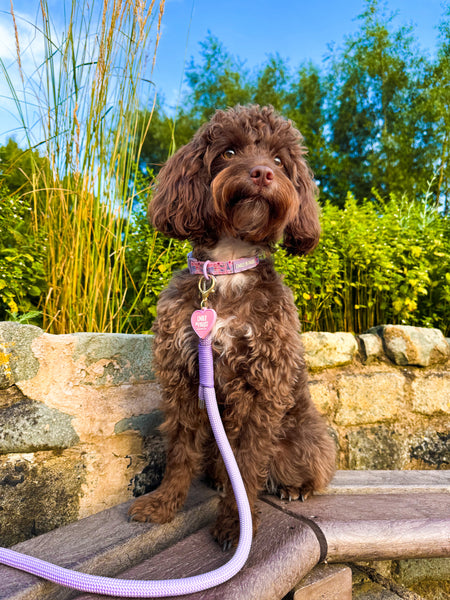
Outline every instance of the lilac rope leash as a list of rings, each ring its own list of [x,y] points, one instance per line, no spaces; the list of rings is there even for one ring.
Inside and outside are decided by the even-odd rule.
[[[137,581],[104,577],[82,573],[57,566],[45,561],[4,548],[0,548],[0,563],[24,571],[69,588],[84,592],[132,598],[147,598],[179,596],[200,591],[214,587],[230,579],[244,566],[250,551],[252,540],[252,516],[245,488],[234,456],[223,426],[217,404],[214,387],[213,362],[211,342],[208,332],[205,337],[200,336],[199,351],[200,383],[199,398],[205,403],[213,433],[226,467],[237,503],[240,523],[240,538],[235,554],[226,564],[208,573],[185,578],[166,580]]]

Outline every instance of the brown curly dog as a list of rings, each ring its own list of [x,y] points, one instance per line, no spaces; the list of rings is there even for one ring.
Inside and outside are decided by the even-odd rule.
[[[317,245],[320,233],[315,183],[305,160],[301,134],[271,108],[239,107],[218,112],[199,130],[190,143],[180,149],[161,170],[157,189],[149,208],[151,220],[158,230],[173,238],[191,240],[194,258],[200,261],[230,261],[244,257],[261,257],[258,266],[238,273],[217,276],[217,289],[208,302],[219,316],[212,332],[217,397],[225,429],[239,465],[252,509],[255,533],[257,525],[255,505],[258,494],[264,490],[292,499],[304,498],[328,484],[334,472],[335,448],[324,422],[311,401],[299,332],[300,326],[292,294],[275,271],[271,257],[275,243],[281,241],[291,254],[306,254]],[[191,314],[200,307],[199,278],[186,269],[176,275],[159,299],[155,333],[154,356],[156,372],[161,385],[165,421],[162,427],[168,439],[167,465],[163,481],[158,489],[137,499],[129,510],[132,519],[161,523],[170,521],[185,501],[192,479],[203,471],[223,492],[213,535],[225,547],[236,543],[239,536],[239,524],[235,500],[224,466],[213,439],[206,412],[198,408],[198,338],[190,324]]]

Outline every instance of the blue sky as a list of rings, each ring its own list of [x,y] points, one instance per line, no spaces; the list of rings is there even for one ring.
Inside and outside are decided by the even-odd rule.
[[[200,42],[206,39],[208,31],[220,39],[230,53],[244,61],[247,68],[251,69],[263,64],[269,54],[279,53],[294,69],[304,61],[311,60],[319,65],[325,58],[330,44],[341,45],[346,35],[356,31],[359,27],[357,16],[363,12],[365,5],[364,0],[269,0],[228,0],[221,2],[210,0],[167,0],[162,23],[162,34],[153,78],[157,91],[163,93],[168,107],[176,104],[183,77],[184,65],[189,63],[191,57],[198,58]],[[386,0],[387,10],[398,13],[395,23],[399,25],[414,24],[417,37],[422,47],[432,53],[436,50],[437,26],[443,11],[441,0]],[[9,0],[0,0],[0,56],[14,74],[13,54],[14,50],[14,34],[9,13]],[[8,92],[0,72],[0,144],[17,127],[17,121],[5,96]],[[27,20],[34,24],[40,0],[13,0],[16,12],[24,25]],[[55,26],[62,18],[61,9],[65,0],[48,0]],[[29,37],[29,44],[39,54],[39,42],[33,36],[30,27],[23,34]]]
[[[365,9],[365,0],[253,0],[227,0],[223,2],[207,0],[167,0],[163,24],[163,28],[154,77],[155,82],[164,92],[168,104],[174,104],[182,78],[184,57],[187,46],[187,64],[191,56],[198,57],[199,43],[205,39],[209,31],[221,40],[230,53],[246,61],[246,66],[250,68],[261,65],[269,54],[279,53],[282,57],[288,59],[291,67],[295,68],[308,59],[320,65],[326,55],[330,44],[342,44],[345,36],[358,30],[360,23],[357,18]],[[437,36],[437,27],[442,13],[441,0],[386,0],[388,12],[399,12],[395,22],[399,25],[415,24],[418,39],[423,47],[431,52],[435,51]],[[190,16],[194,4],[192,20]],[[188,38],[189,21],[191,25]]]

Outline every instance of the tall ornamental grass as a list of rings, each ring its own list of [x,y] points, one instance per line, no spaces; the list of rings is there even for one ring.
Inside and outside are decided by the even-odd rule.
[[[127,297],[138,295],[124,259],[129,238],[130,215],[135,194],[140,148],[150,123],[138,119],[138,109],[152,107],[154,94],[150,77],[159,35],[165,0],[95,0],[88,2],[69,0],[63,1],[64,27],[62,31],[53,21],[47,0],[40,0],[39,22],[35,26],[36,35],[42,43],[44,56],[31,75],[24,72],[19,21],[12,4],[11,13],[16,35],[17,65],[20,75],[20,90],[10,77],[4,62],[0,65],[9,82],[29,148],[36,148],[49,159],[45,169],[35,161],[31,177],[33,204],[33,225],[45,241],[46,294],[41,303],[44,328],[54,333],[81,331],[116,332],[126,330],[134,305],[124,308]],[[143,107],[141,98],[148,99]]]

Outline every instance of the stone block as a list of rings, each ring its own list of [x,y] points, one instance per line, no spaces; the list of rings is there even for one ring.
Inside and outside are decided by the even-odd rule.
[[[30,454],[0,456],[0,494],[1,498],[0,521],[0,546],[8,546],[76,520],[79,515],[79,505],[84,477],[83,464],[78,453],[68,450],[61,454],[46,452]]]
[[[374,333],[382,337],[387,356],[397,365],[410,365],[426,367],[432,365],[446,362],[450,356],[450,348],[441,331],[437,329],[431,329],[408,326],[390,325],[383,325],[369,330],[369,333]]]
[[[448,430],[440,432],[428,430],[416,434],[409,439],[409,455],[411,460],[419,462],[418,467],[416,462],[416,468],[421,468],[446,469],[450,468],[450,434]]]
[[[78,443],[79,439],[71,423],[72,417],[55,409],[50,408],[40,402],[33,401],[23,395],[14,385],[6,390],[0,390],[0,454],[11,453],[27,453],[41,450],[62,449],[70,447]]]
[[[129,430],[109,437],[92,437],[92,441],[76,447],[80,453],[83,460],[85,479],[79,505],[79,519],[126,501],[131,497],[135,475],[142,472],[145,466],[145,458],[143,454],[143,441],[141,435],[136,431]]]
[[[424,581],[446,582],[450,582],[450,558],[433,558],[431,559],[411,559],[396,561],[394,571],[394,578],[403,585],[408,586]]]
[[[352,600],[352,571],[347,565],[318,565],[294,588],[293,600]]]
[[[369,333],[358,335],[358,340],[360,344],[361,353],[364,364],[370,364],[376,361],[381,360],[384,356],[383,345],[380,337],[377,335]]]
[[[127,359],[125,355],[116,355],[110,359],[101,357],[92,350],[85,354],[80,354],[80,350],[76,351],[78,335],[53,335],[45,334],[33,341],[33,352],[38,361],[39,368],[34,377],[17,383],[23,394],[32,400],[42,402],[48,407],[73,416],[72,424],[82,443],[91,443],[93,436],[106,437],[112,435],[118,422],[148,414],[158,407],[160,400],[158,385],[154,382],[138,379],[138,360],[133,367],[137,370],[135,376],[131,374],[131,367],[127,366],[131,382],[118,383],[124,375],[111,375],[109,370],[120,370],[122,365]],[[88,341],[95,334],[88,334],[84,348],[89,347]],[[125,345],[129,345],[133,337],[129,335]],[[152,342],[147,339],[148,348]],[[136,336],[143,339],[149,336]],[[105,336],[98,334],[102,340]],[[111,334],[109,340],[115,335]]]
[[[333,390],[332,385],[327,382],[311,380],[313,381],[309,381],[309,388],[312,400],[319,412],[324,415],[330,415],[334,409],[335,399],[335,394]]]
[[[417,377],[412,384],[412,399],[413,411],[419,413],[427,415],[435,415],[441,413],[450,414],[450,371],[430,374],[423,377]]]
[[[123,334],[77,333],[73,335],[75,342],[73,357],[74,362],[83,363],[91,372],[93,366],[97,365],[94,378],[87,377],[85,383],[99,386],[106,385],[119,385],[123,383],[134,383],[144,381],[151,381],[155,379],[152,367],[152,354],[153,336],[141,334]]]
[[[353,431],[349,431],[347,435],[348,443],[348,457],[349,463],[348,468],[358,470],[383,470],[402,469],[407,462],[407,452],[405,440],[398,434],[387,427],[378,426],[374,427],[359,428]]]
[[[358,351],[358,345],[354,335],[349,333],[307,332],[301,335],[302,341],[305,351],[305,357],[306,363],[309,369],[313,370],[347,365],[352,363]]]
[[[39,328],[31,325],[24,325],[13,322],[0,322],[0,388],[6,388],[19,381],[31,378],[35,375],[39,367],[39,363],[31,349],[32,343],[34,339],[43,335],[43,331]]]
[[[158,409],[147,414],[139,415],[125,418],[116,423],[114,429],[114,433],[117,434],[130,430],[138,430],[143,437],[153,435],[162,423],[164,419],[163,413]]]
[[[386,372],[376,372],[367,374],[349,374],[341,375],[337,378],[338,408],[335,419],[336,423],[342,426],[374,423],[393,420],[396,418],[404,403],[404,392],[405,378],[400,373]]]
[[[374,581],[364,572],[359,569],[357,565],[351,565],[353,576],[352,596],[353,600],[401,600],[402,597],[397,594],[386,586]]]

